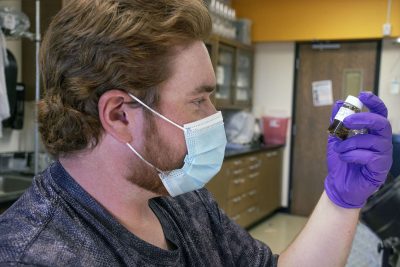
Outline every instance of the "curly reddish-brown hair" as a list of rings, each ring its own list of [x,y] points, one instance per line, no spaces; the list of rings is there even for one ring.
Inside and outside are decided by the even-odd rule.
[[[170,58],[173,54],[173,47],[189,44],[195,40],[205,40],[209,36],[211,29],[211,20],[202,0],[70,0],[66,6],[54,17],[44,38],[41,49],[41,69],[44,82],[45,96],[38,104],[39,114],[39,128],[43,142],[48,152],[56,157],[63,156],[97,145],[103,132],[98,113],[98,100],[105,91],[116,88],[132,92],[153,106],[157,103],[157,86],[170,76]]]

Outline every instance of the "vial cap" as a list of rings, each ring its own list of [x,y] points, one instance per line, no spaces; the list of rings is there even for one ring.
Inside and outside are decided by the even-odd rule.
[[[358,98],[351,95],[347,96],[347,97],[345,101],[346,102],[360,109],[364,108],[363,107],[363,104]]]

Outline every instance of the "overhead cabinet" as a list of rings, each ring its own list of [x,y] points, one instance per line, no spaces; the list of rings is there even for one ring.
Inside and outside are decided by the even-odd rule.
[[[253,68],[253,47],[248,45],[243,44],[236,41],[230,40],[217,36],[212,36],[206,43],[212,61],[216,76],[217,82],[217,86],[214,98],[217,109],[250,109],[252,104],[252,90]]]

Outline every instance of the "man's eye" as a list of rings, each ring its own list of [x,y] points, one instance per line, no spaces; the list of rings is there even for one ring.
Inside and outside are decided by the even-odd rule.
[[[206,100],[203,98],[199,99],[197,99],[192,102],[197,105],[200,105]]]

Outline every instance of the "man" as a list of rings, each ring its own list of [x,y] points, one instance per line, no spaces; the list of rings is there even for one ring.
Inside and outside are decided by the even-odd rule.
[[[345,263],[358,219],[359,209],[384,180],[390,166],[391,154],[390,126],[385,117],[386,108],[378,98],[371,94],[363,94],[359,97],[373,112],[350,116],[345,125],[351,128],[368,128],[369,134],[355,136],[343,142],[332,137],[329,144],[330,171],[326,181],[326,190],[305,228],[293,244],[281,256],[273,255],[267,246],[253,239],[221,211],[209,193],[201,188],[221,167],[226,142],[221,116],[209,100],[216,82],[210,59],[203,42],[210,32],[211,24],[206,8],[198,0],[75,0],[69,2],[53,20],[45,37],[41,53],[43,74],[46,95],[39,105],[40,129],[44,145],[57,161],[35,178],[32,186],[0,219],[0,261],[2,265],[75,266],[340,266]]]

